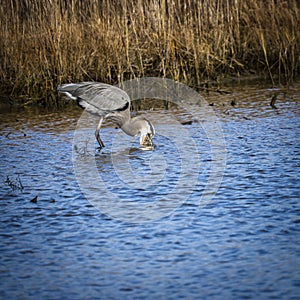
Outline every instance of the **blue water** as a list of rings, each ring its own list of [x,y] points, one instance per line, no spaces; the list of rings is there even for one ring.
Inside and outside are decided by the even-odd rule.
[[[151,164],[157,159],[163,158],[159,165],[165,164],[163,174],[157,173],[157,186],[124,189],[112,158],[110,136],[116,134],[115,130],[109,127],[103,129],[103,139],[108,142],[104,153],[92,153],[97,168],[107,189],[127,201],[121,213],[128,214],[128,220],[123,220],[121,215],[109,215],[95,207],[86,198],[80,187],[73,165],[74,160],[73,141],[75,126],[82,112],[76,108],[58,112],[35,111],[1,112],[0,155],[1,159],[0,178],[1,235],[0,262],[0,299],[247,299],[300,299],[300,185],[299,181],[300,163],[300,132],[299,93],[295,90],[277,102],[277,110],[270,108],[266,99],[267,90],[245,88],[236,92],[237,106],[224,106],[223,99],[216,96],[214,109],[223,131],[226,144],[226,162],[221,184],[211,201],[202,204],[203,191],[211,170],[213,161],[207,139],[199,122],[184,126],[196,142],[197,155],[200,163],[197,167],[191,163],[190,169],[191,175],[197,172],[197,183],[192,190],[187,190],[186,200],[173,207],[164,198],[179,181],[182,159],[174,149],[174,143],[158,133],[156,151],[144,151],[123,145],[126,151],[113,154],[122,159],[126,158],[134,173],[151,176]],[[153,215],[147,220],[137,218],[130,222],[130,216],[144,213],[139,208],[157,201],[166,202],[167,211],[163,216]],[[138,211],[130,211],[130,202],[138,206]],[[103,197],[102,201],[107,204],[111,200]],[[37,195],[37,203],[30,202]],[[87,159],[84,152],[81,159]]]

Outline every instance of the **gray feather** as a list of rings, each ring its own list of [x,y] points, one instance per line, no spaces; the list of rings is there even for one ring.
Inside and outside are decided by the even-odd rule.
[[[80,83],[75,83],[65,84],[58,87],[58,91],[65,94],[72,99],[77,101],[78,105],[85,109],[89,112],[101,116],[105,116],[110,113],[129,109],[130,103],[130,99],[126,92],[114,86],[102,83],[94,82],[82,82]]]

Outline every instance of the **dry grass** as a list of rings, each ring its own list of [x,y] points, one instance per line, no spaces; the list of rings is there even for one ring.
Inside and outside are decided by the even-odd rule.
[[[299,71],[300,43],[300,8],[296,0],[269,0],[263,1],[241,0],[189,0],[185,1],[177,0],[132,0],[79,1],[71,0],[3,0],[0,9],[0,77],[2,88],[12,94],[48,99],[55,96],[56,86],[63,82],[91,80],[113,83],[136,77],[147,76],[162,76],[181,81],[191,86],[199,86],[208,80],[219,80],[228,74],[236,76],[250,72],[269,74],[270,79],[292,80]]]

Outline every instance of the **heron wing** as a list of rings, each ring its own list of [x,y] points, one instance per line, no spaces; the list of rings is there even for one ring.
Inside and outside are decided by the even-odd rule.
[[[80,83],[73,83],[62,85],[58,87],[58,91],[67,95],[72,99],[77,101],[78,105],[87,110],[88,112],[102,116],[104,116],[109,113],[117,111],[123,111],[129,108],[130,103],[130,99],[127,93],[123,90],[114,86],[102,83],[92,82],[84,82]]]

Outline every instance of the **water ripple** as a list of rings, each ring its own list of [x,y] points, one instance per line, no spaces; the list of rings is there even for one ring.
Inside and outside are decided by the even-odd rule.
[[[295,91],[279,96],[276,111],[268,106],[271,89],[250,89],[236,92],[237,105],[229,108],[229,114],[225,113],[225,96],[214,99],[216,112],[220,117],[225,136],[227,151],[226,169],[221,186],[212,201],[203,206],[199,206],[210,171],[213,158],[210,153],[209,142],[198,123],[185,124],[197,142],[200,170],[197,185],[186,201],[169,215],[153,222],[138,225],[119,221],[96,210],[84,197],[77,183],[72,164],[72,143],[75,124],[80,114],[77,110],[57,113],[34,114],[18,112],[1,115],[0,154],[1,159],[0,178],[1,237],[0,297],[4,299],[130,299],[208,299],[241,298],[268,299],[272,298],[298,299],[300,291],[299,263],[300,235],[300,192],[299,93]],[[160,184],[150,188],[124,188],[108,152],[94,156],[97,167],[110,190],[120,195],[133,203],[155,203],[176,184],[180,175],[178,157],[175,151],[161,146],[155,151],[165,159],[166,173],[154,175],[160,177]],[[141,176],[150,172],[149,153],[134,150],[130,153],[118,153],[127,156],[130,166]],[[15,190],[5,182],[8,176],[16,185]],[[111,129],[104,127],[104,134],[111,134]],[[18,175],[24,188],[18,188]],[[196,172],[195,166],[191,165],[190,172]],[[29,201],[37,196],[37,203]],[[158,136],[158,143],[165,138]],[[121,160],[119,167],[126,167]]]

